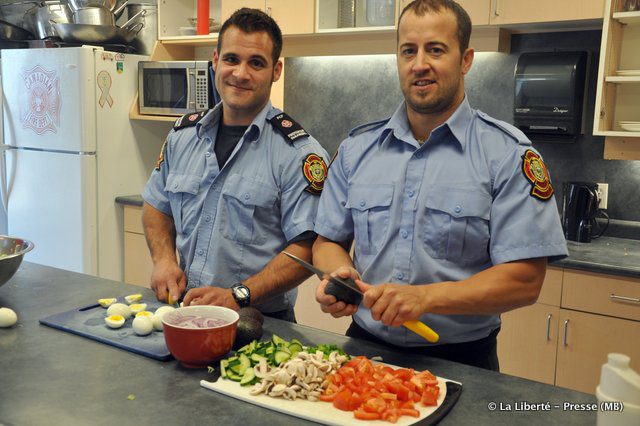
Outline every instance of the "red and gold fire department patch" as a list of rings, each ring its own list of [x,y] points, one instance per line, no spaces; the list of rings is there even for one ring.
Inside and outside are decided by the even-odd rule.
[[[304,189],[307,191],[315,195],[320,195],[327,175],[327,167],[323,159],[316,154],[309,154],[305,159],[303,163],[303,174],[310,184]]]
[[[543,161],[539,155],[532,150],[528,149],[522,156],[523,161],[522,170],[525,176],[530,182],[532,186],[530,194],[531,196],[539,199],[545,201],[550,199],[554,192],[554,190],[551,184],[548,171]]]
[[[159,155],[156,163],[155,170],[160,170],[160,168],[162,164],[164,161],[164,155],[166,147],[167,141],[165,140],[163,144]]]

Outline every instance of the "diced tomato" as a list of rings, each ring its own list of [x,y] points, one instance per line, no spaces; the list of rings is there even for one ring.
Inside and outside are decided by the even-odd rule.
[[[404,381],[409,379],[414,376],[414,374],[413,370],[401,368],[396,370],[392,373],[395,377],[399,378]]]
[[[422,394],[421,401],[423,405],[428,406],[437,406],[437,400],[439,393],[439,388],[436,386],[426,386]]]
[[[347,388],[345,388],[336,395],[333,401],[333,406],[338,409],[345,411],[351,411],[350,406],[350,401],[352,392]]]
[[[380,398],[374,398],[372,399],[366,400],[363,406],[363,409],[368,412],[374,412],[379,413],[381,414],[387,407],[386,401]]]
[[[386,410],[382,413],[382,414],[381,418],[392,423],[396,423],[400,413],[398,409],[395,409],[391,408]]]
[[[353,411],[359,408],[363,402],[362,398],[359,394],[355,392],[351,394],[351,397],[349,403],[349,411]]]
[[[398,384],[395,392],[397,396],[397,399],[401,401],[406,401],[410,399],[409,397],[409,393],[412,392],[407,387],[401,384]]]
[[[376,412],[368,412],[361,409],[359,409],[354,411],[354,414],[355,418],[363,420],[377,420],[381,418],[381,414]]]
[[[406,401],[401,404],[400,408],[407,409],[413,409],[415,408],[414,403],[413,401]]]
[[[419,416],[420,418],[420,413],[418,410],[414,409],[401,408],[399,411],[400,413],[400,415],[405,415],[418,418]]]
[[[380,394],[380,398],[387,400],[397,400],[397,395],[393,393],[388,392],[384,392]]]

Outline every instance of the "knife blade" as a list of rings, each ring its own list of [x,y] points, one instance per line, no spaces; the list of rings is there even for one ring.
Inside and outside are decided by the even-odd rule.
[[[322,280],[326,278],[331,282],[348,288],[362,295],[364,294],[360,290],[354,289],[342,279],[339,277],[332,276],[309,263],[285,251],[283,253],[304,267],[318,276]],[[427,325],[420,321],[416,320],[411,320],[403,323],[403,326],[408,329],[419,335],[431,343],[435,343],[439,341],[439,335]]]

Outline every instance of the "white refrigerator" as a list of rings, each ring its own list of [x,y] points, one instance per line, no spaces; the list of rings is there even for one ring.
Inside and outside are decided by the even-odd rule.
[[[8,234],[33,241],[35,248],[25,260],[46,265],[116,280],[123,280],[124,261],[123,210],[115,201],[116,196],[139,194],[153,168],[165,137],[170,127],[168,123],[133,121],[129,120],[129,110],[137,89],[137,62],[148,57],[103,51],[99,48],[84,46],[69,48],[28,49],[3,50],[1,58],[3,125],[2,203],[6,210]]]

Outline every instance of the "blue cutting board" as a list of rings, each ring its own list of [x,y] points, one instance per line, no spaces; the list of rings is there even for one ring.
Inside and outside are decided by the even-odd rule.
[[[163,333],[155,330],[147,336],[138,336],[133,330],[132,326],[133,316],[125,321],[124,325],[118,329],[110,329],[104,321],[107,310],[98,304],[94,304],[53,315],[39,320],[41,324],[88,338],[109,345],[155,359],[164,361],[173,359],[166,345]],[[160,302],[143,300],[142,302],[147,303],[147,310],[153,312],[160,306],[168,306]],[[125,303],[120,301],[124,298],[118,298],[118,302]]]

